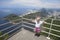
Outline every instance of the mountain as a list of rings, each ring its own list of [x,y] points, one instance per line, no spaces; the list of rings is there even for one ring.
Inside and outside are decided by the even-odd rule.
[[[36,8],[29,8],[25,7],[27,8],[0,8],[0,18],[2,18],[10,14],[14,14],[19,15],[27,13],[29,10],[36,10],[41,12],[42,14],[40,15],[44,14],[42,15],[45,16],[49,14],[48,12],[52,13],[51,14],[55,11],[59,12],[58,11],[60,12],[60,9],[56,9],[48,8],[38,8],[40,9]]]
[[[48,11],[44,8],[42,8],[40,12],[42,13],[40,15],[44,17],[48,15]]]

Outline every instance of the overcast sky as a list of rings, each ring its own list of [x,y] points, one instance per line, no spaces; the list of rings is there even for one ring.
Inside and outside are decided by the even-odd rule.
[[[16,7],[16,8],[25,6],[26,7],[30,7],[43,8],[60,8],[60,0],[0,0],[0,8],[4,8],[6,7],[10,8],[8,7],[12,8],[10,7]]]

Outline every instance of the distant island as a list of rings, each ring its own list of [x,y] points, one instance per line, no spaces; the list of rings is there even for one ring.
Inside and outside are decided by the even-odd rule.
[[[10,22],[14,24],[19,22],[21,20],[17,20],[17,19],[21,19],[18,15],[14,14],[11,14],[9,15],[3,18],[5,18],[5,19],[10,21]]]

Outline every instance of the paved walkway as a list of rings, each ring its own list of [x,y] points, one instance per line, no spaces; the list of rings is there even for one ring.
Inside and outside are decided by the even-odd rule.
[[[40,37],[34,36],[34,33],[24,29],[23,30],[16,34],[7,40],[48,40],[46,37],[41,35]]]

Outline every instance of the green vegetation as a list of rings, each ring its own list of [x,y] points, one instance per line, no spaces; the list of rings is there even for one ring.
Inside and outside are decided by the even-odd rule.
[[[11,14],[5,17],[5,18],[9,20],[15,20],[19,18],[20,18],[20,17],[14,14]]]
[[[7,40],[8,37],[9,39],[9,35],[7,33],[5,36],[1,37],[0,38],[0,40]],[[0,36],[2,35],[2,32],[0,32]]]
[[[50,25],[46,24],[43,24],[44,27],[50,28]]]
[[[31,19],[35,19],[36,13],[33,13],[29,14],[23,17],[26,18]]]
[[[23,17],[26,18],[31,19],[35,19],[36,16],[41,16],[43,18],[47,16],[48,14],[44,8],[44,12],[42,8],[41,12],[37,12],[29,14]]]
[[[33,13],[25,16],[24,17],[29,19],[33,19],[37,16],[35,15],[40,15],[41,12],[35,12],[37,13]],[[53,35],[50,35],[50,39],[51,38],[54,40],[60,40],[60,38]],[[60,36],[60,32],[59,32],[52,30],[51,31],[50,33]],[[52,29],[53,29],[60,31],[60,27],[53,25],[52,24]],[[54,19],[53,24],[60,25],[60,21],[59,20],[55,20]],[[50,17],[50,19],[45,20],[46,22],[51,23],[51,22],[54,17]],[[49,28],[50,28],[50,25],[49,24],[45,24],[42,26]],[[46,33],[41,32],[42,35],[48,36],[48,34]],[[44,29],[42,30],[46,30],[44,31],[49,32],[49,29],[42,28]]]
[[[51,23],[51,19],[48,19],[44,21],[47,21],[45,22]]]
[[[55,31],[51,30],[51,33],[56,35],[60,36],[60,32]],[[53,25],[52,24],[52,29],[54,29],[60,31],[60,27]],[[55,40],[60,40],[60,38],[52,35],[50,35],[51,38]],[[54,24],[60,25],[60,21],[56,20],[54,20],[53,23]],[[50,26],[51,25],[45,24],[44,25],[44,26],[49,28]],[[51,20],[53,19],[47,20],[49,19],[45,20],[49,23],[51,23]],[[48,30],[50,29],[45,29],[45,31],[50,32]]]
[[[51,38],[54,40],[60,40],[60,38],[52,35],[50,35],[50,39]]]
[[[22,18],[14,14],[11,14],[7,16],[6,15],[5,19],[11,21],[13,23],[17,23],[21,21],[22,20],[18,20],[16,19],[20,19]],[[9,38],[9,34],[7,34],[1,37],[0,38],[0,40],[7,40]],[[1,32],[0,32],[0,37],[3,33]],[[18,21],[13,21],[16,20]]]
[[[7,39],[9,38],[9,35],[7,33],[4,37],[4,39],[8,40]]]
[[[3,40],[3,37],[0,37],[0,39],[1,40]],[[0,36],[2,35],[2,32],[0,32]]]
[[[43,12],[38,12],[30,14],[29,14],[25,16],[22,17],[30,19],[35,19],[35,18],[37,15],[40,16],[43,18],[45,16],[41,13]],[[12,20],[21,19],[20,17],[14,14],[10,14],[12,15],[8,15],[7,17],[4,17],[8,20],[15,22],[15,23],[20,21],[21,20],[17,21],[14,21]],[[50,35],[50,39],[51,38],[55,40],[60,40],[60,38],[52,35]],[[60,36],[60,32],[59,32],[51,30],[51,33],[56,35]],[[60,27],[53,25],[52,24],[52,29],[59,30],[60,31]],[[54,19],[53,24],[60,25],[60,21],[56,20],[55,21]],[[5,36],[0,38],[1,40],[6,39],[9,37],[8,34],[6,35]],[[49,24],[45,24],[42,26],[49,28],[50,28],[50,25]],[[45,20],[46,22],[51,23],[51,20],[53,19],[49,19]],[[42,35],[48,36],[48,34],[46,33],[41,32]],[[47,32],[49,32],[49,29],[45,29],[45,28],[43,29]],[[0,36],[2,34],[0,31]],[[55,17],[50,17],[53,18]],[[43,16],[41,16],[41,15],[42,15]]]
[[[17,20],[17,19],[21,19],[19,16],[14,14],[11,14],[5,17],[7,21],[8,20],[11,21],[15,23],[19,22],[21,20]],[[13,21],[16,20],[18,21]]]
[[[60,32],[60,27],[59,27],[52,25],[52,29],[59,30]]]
[[[21,21],[22,20],[18,20],[16,19],[22,19],[20,17],[14,14],[11,14],[7,16],[6,15],[5,19],[11,21],[13,22],[11,23],[16,23]],[[7,40],[8,37],[9,39],[9,35],[7,34],[2,37],[0,37],[0,39],[1,40]],[[0,36],[2,35],[2,32],[0,32]],[[17,21],[13,21],[16,20],[17,20]]]
[[[60,25],[60,21],[54,20],[53,24],[55,24]]]

